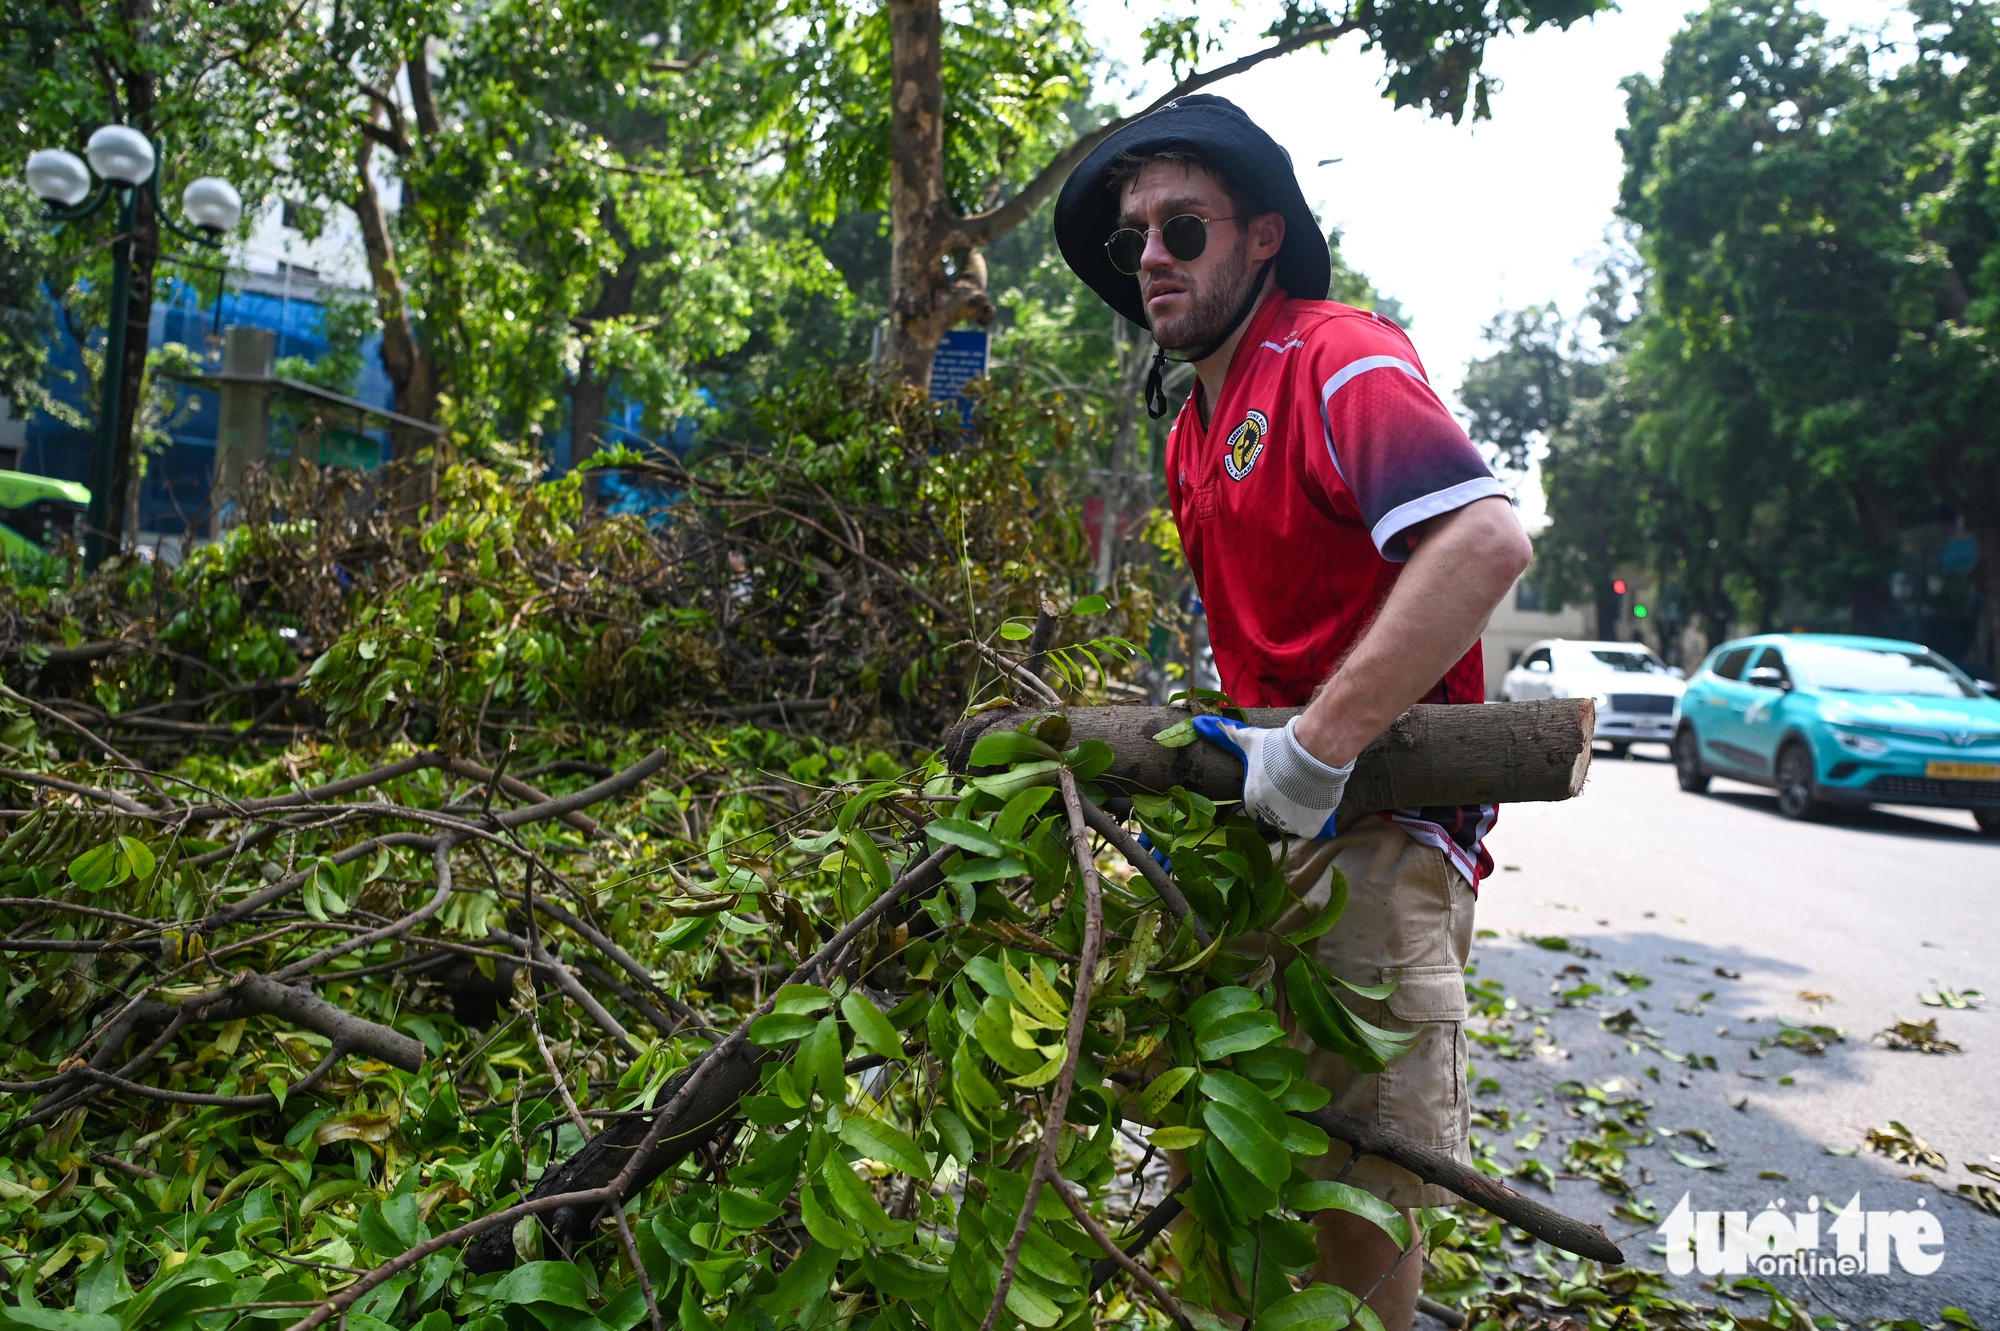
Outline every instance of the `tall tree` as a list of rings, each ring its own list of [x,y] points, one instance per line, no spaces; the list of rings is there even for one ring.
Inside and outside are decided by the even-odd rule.
[[[1384,91],[1396,103],[1454,119],[1489,115],[1492,81],[1481,67],[1488,43],[1504,34],[1567,25],[1607,7],[1604,0],[1476,0],[1449,6],[1414,0],[1355,0],[1340,8],[1286,0],[1262,34],[1268,44],[1239,58],[1201,69],[1220,44],[1194,17],[1161,17],[1147,27],[1146,60],[1164,62],[1176,82],[1137,113],[1081,129],[1067,120],[1097,58],[1065,0],[1028,5],[982,0],[946,11],[939,0],[887,0],[882,15],[831,4],[814,15],[810,37],[785,57],[784,104],[774,110],[794,173],[826,208],[887,205],[893,238],[884,365],[913,382],[923,382],[942,334],[960,321],[987,322],[993,313],[981,250],[1028,220],[1096,144],[1128,120],[1289,53],[1353,37],[1385,59]]]

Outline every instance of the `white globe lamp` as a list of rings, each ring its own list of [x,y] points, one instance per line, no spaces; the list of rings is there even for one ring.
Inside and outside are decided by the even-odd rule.
[[[127,126],[109,125],[100,128],[91,135],[86,146],[86,153],[91,167],[100,177],[114,185],[132,187],[145,183],[152,176],[155,163],[154,148],[142,133]]]
[[[232,231],[240,220],[243,208],[240,194],[230,183],[218,177],[206,176],[192,181],[182,192],[182,204],[188,218],[213,236]]]
[[[59,207],[68,207],[77,204],[89,193],[91,176],[83,160],[72,153],[62,149],[46,149],[30,153],[25,173],[27,183],[32,192],[46,204]]]

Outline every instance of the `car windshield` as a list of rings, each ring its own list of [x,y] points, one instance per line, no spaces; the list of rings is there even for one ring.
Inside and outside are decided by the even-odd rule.
[[[1555,667],[1563,672],[1600,673],[1664,674],[1668,671],[1659,658],[1643,648],[1568,645],[1555,648]]]
[[[1869,648],[1795,642],[1785,650],[1793,675],[1814,689],[1854,693],[1958,698],[1982,696],[1975,685],[1947,661],[1933,653],[1916,649]]]

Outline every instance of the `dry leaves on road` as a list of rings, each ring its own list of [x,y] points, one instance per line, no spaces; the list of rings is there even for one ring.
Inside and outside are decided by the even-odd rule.
[[[1939,1038],[1936,1019],[1931,1019],[1920,1023],[1898,1020],[1891,1026],[1877,1033],[1874,1038],[1882,1041],[1889,1049],[1912,1051],[1930,1054],[1963,1053],[1962,1048],[1957,1043]]]
[[[1964,990],[1943,989],[1931,994],[1919,993],[1919,999],[1924,1005],[1959,1010],[1979,1007],[1983,1002],[1985,997],[1981,990],[1968,988]]]
[[[1947,1169],[1947,1160],[1922,1138],[1897,1121],[1891,1119],[1885,1128],[1869,1129],[1865,1141],[1872,1150],[1887,1156],[1896,1163],[1925,1165],[1938,1170]]]
[[[1956,1189],[1957,1193],[1979,1209],[2000,1219],[2000,1189],[1982,1185],[1968,1184],[1959,1184]]]

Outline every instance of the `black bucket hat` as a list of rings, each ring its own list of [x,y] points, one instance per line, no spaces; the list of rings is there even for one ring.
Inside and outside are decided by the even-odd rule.
[[[1058,197],[1054,217],[1055,238],[1068,265],[1113,309],[1141,328],[1147,327],[1136,277],[1116,270],[1103,247],[1117,225],[1119,198],[1107,185],[1113,163],[1124,153],[1144,156],[1170,150],[1182,152],[1207,164],[1285,220],[1286,236],[1276,260],[1277,285],[1297,299],[1325,300],[1332,270],[1328,246],[1302,193],[1287,152],[1236,105],[1220,96],[1200,94],[1181,97],[1117,130],[1098,145],[1068,177]]]

